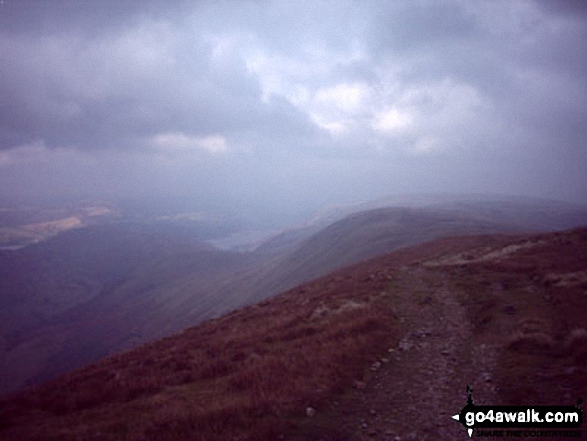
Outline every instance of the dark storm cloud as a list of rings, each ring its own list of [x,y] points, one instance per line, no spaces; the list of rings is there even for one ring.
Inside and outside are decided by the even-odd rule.
[[[380,9],[375,15],[372,28],[373,33],[372,38],[378,52],[398,54],[410,53],[415,50],[420,51],[425,48],[432,51],[437,50],[448,42],[471,38],[475,38],[478,30],[475,17],[458,3],[454,2],[427,2],[417,1],[413,2],[402,1],[398,2],[380,2]]]
[[[165,2],[158,0],[128,0],[123,2],[114,0],[68,0],[50,1],[28,0],[5,0],[0,18],[0,25],[3,30],[15,34],[24,34],[36,36],[44,34],[56,34],[82,30],[89,34],[111,32],[123,26],[128,26],[140,19],[145,17],[173,19],[177,20],[181,15],[193,2],[182,0],[170,0]]]
[[[0,71],[2,94],[6,98],[0,108],[0,148],[8,149],[40,139],[49,147],[73,147],[83,149],[136,147],[158,133],[175,132],[201,136],[222,132],[257,131],[269,133],[281,126],[286,132],[294,130],[302,133],[314,130],[292,106],[260,102],[260,91],[257,81],[247,70],[243,62],[229,54],[216,54],[215,42],[198,33],[199,27],[204,25],[195,14],[190,25],[169,21],[172,15],[167,8],[178,14],[173,3],[143,2],[102,2],[66,1],[49,8],[48,2],[15,4],[16,13],[7,17],[27,24],[22,27],[9,26],[0,32],[3,44],[0,54],[3,67]],[[28,32],[28,14],[41,27]]]
[[[586,162],[586,113],[587,23],[584,2],[427,0],[369,1],[168,1],[43,1],[7,0],[0,11],[0,166],[5,173],[0,178],[18,188],[18,176],[37,177],[36,190],[53,186],[59,190],[77,185],[94,191],[107,181],[114,192],[157,185],[171,192],[195,189],[232,201],[256,194],[278,206],[281,192],[300,204],[329,196],[340,199],[377,197],[395,191],[498,191],[584,201],[587,176],[576,165]]]
[[[573,16],[578,19],[584,19],[587,14],[587,5],[584,1],[580,0],[561,0],[553,2],[548,0],[536,0],[537,4],[541,7],[546,11],[550,13],[560,14],[568,16]]]

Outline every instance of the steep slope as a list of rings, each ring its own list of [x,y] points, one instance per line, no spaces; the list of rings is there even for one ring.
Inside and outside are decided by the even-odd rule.
[[[188,230],[132,224],[115,224],[72,230],[36,245],[14,251],[0,253],[0,297],[3,307],[0,311],[0,379],[0,391],[14,390],[29,382],[40,381],[95,360],[107,354],[181,329],[182,322],[175,327],[168,324],[176,322],[174,305],[168,298],[156,295],[160,289],[189,274],[198,280],[198,286],[185,293],[193,296],[206,291],[244,262],[242,256],[235,253],[222,252],[194,238]]]
[[[349,267],[258,304],[205,323],[174,336],[101,361],[36,388],[0,401],[0,438],[5,439],[138,439],[149,440],[198,439],[358,439],[468,439],[462,427],[449,417],[465,404],[464,390],[467,383],[474,387],[476,399],[494,404],[574,404],[576,397],[585,396],[587,367],[587,295],[587,228],[562,233],[516,236],[471,236],[440,240],[407,248]]]

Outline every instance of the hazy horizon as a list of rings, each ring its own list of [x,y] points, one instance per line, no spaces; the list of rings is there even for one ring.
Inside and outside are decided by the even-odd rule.
[[[151,204],[196,206],[208,211],[251,213],[253,217],[302,218],[324,206],[368,201],[400,194],[490,194],[541,198],[587,204],[586,137],[587,6],[582,1],[394,1],[196,1],[63,1],[7,0],[0,7],[0,197],[16,200],[64,199],[86,197],[147,201]]]

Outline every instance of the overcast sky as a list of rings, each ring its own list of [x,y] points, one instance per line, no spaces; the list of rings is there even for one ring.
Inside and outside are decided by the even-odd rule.
[[[106,196],[172,195],[210,205],[285,212],[312,209],[326,203],[373,199],[388,195],[413,192],[490,193],[538,196],[587,204],[587,2],[563,0],[526,1],[498,0],[291,1],[49,0],[5,0],[0,7],[0,194],[12,196],[68,194]]]

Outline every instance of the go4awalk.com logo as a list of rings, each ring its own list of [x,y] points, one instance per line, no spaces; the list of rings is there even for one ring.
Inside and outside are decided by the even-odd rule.
[[[473,403],[472,389],[467,385],[467,403],[460,412],[451,417],[464,425],[471,438],[475,429],[477,436],[497,437],[501,436],[514,437],[562,437],[581,438],[580,427],[583,421],[583,413],[579,405],[583,403],[580,399],[575,406],[478,406]]]

